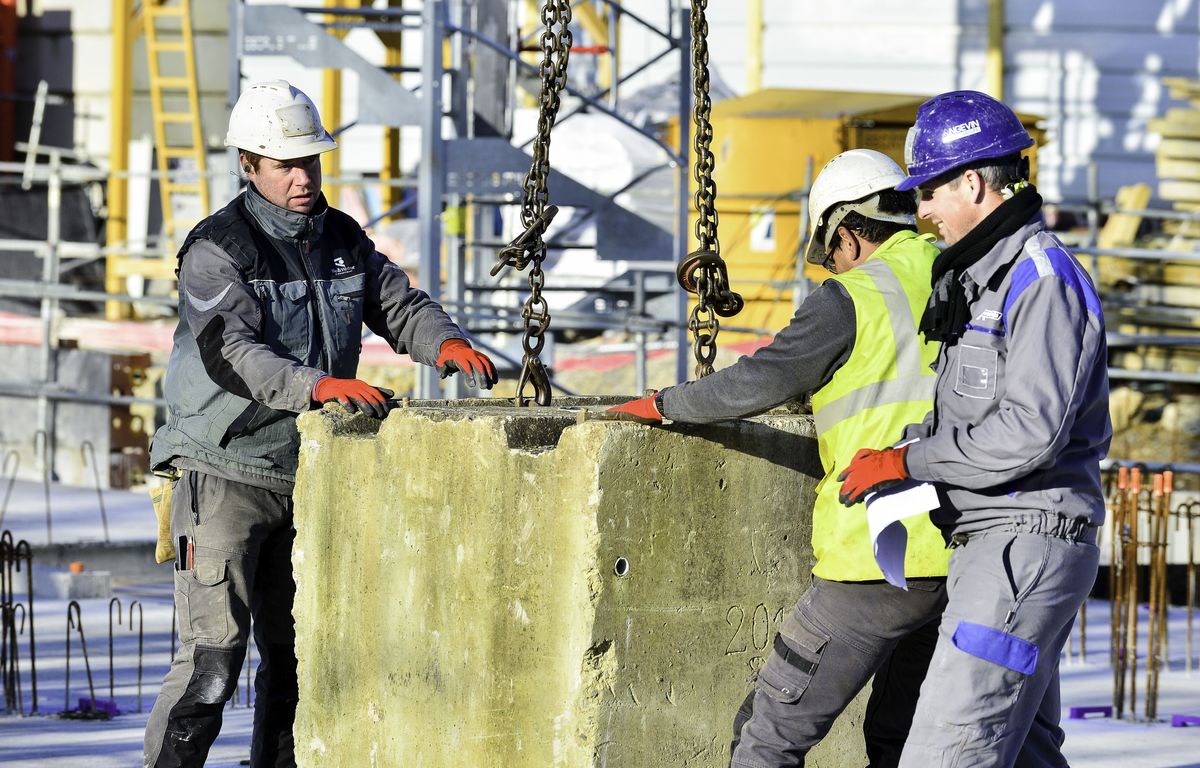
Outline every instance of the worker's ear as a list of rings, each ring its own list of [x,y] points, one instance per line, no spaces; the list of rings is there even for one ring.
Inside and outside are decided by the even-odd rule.
[[[987,192],[987,186],[986,182],[980,173],[972,168],[963,173],[962,179],[962,183],[968,189],[971,202],[978,204],[982,202]]]
[[[838,236],[841,241],[845,243],[848,250],[850,264],[857,266],[863,258],[863,251],[861,246],[861,242],[856,234],[848,228],[843,226],[839,226],[837,232]]]

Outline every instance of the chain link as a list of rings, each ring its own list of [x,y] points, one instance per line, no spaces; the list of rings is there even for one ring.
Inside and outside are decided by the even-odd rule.
[[[692,334],[697,378],[712,373],[717,351],[716,340],[720,330],[718,316],[730,317],[737,314],[745,304],[742,297],[731,290],[726,264],[720,254],[720,246],[717,233],[716,186],[712,177],[715,161],[711,148],[712,138],[708,40],[708,27],[705,15],[707,0],[691,0],[693,79],[693,122],[695,126],[693,175],[697,185],[694,201],[697,212],[695,232],[700,247],[677,265],[677,278],[684,289],[697,295],[697,302],[690,314],[689,329]]]
[[[544,233],[557,212],[557,206],[548,205],[547,181],[550,170],[549,151],[552,130],[560,105],[560,94],[566,84],[567,68],[573,37],[569,27],[572,17],[571,0],[545,0],[540,15],[544,28],[540,38],[542,57],[540,68],[541,83],[537,131],[533,145],[533,160],[523,185],[522,223],[525,229],[512,243],[499,252],[491,273],[494,277],[507,265],[519,271],[530,265],[529,280],[530,294],[521,310],[524,324],[522,369],[516,391],[516,404],[523,405],[525,384],[530,383],[534,390],[534,402],[547,407],[551,400],[551,384],[540,355],[545,343],[544,335],[551,323],[548,304],[541,294],[545,279],[541,266],[546,256]]]

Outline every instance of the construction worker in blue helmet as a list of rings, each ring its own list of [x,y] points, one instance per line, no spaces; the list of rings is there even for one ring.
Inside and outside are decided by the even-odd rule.
[[[929,297],[931,268],[938,253],[930,238],[916,233],[914,194],[894,189],[906,176],[896,161],[876,151],[856,148],[833,157],[814,180],[809,197],[808,263],[825,265],[833,275],[805,299],[790,322],[766,347],[710,375],[613,408],[609,413],[653,424],[665,417],[677,422],[702,423],[757,414],[792,399],[810,394],[824,476],[817,486],[812,520],[813,580],[785,621],[754,686],[734,718],[731,766],[754,768],[802,765],[807,753],[825,737],[837,717],[874,676],[863,731],[871,766],[897,765],[936,638],[945,595],[948,554],[940,532],[925,517],[909,519],[905,571],[910,589],[903,591],[886,583],[874,557],[866,519],[860,510],[845,511],[839,503],[836,476],[863,444],[884,449],[908,423],[922,419],[931,407],[937,344],[921,340],[916,323]]]
[[[293,726],[298,694],[291,553],[294,538],[292,494],[299,458],[298,414],[337,401],[349,410],[383,419],[391,406],[392,393],[356,378],[364,324],[397,351],[446,374],[459,373],[473,385],[489,389],[497,378],[492,361],[469,345],[466,335],[428,294],[412,286],[406,273],[380,253],[356,220],[329,205],[321,191],[321,154],[337,148],[308,96],[284,80],[250,83],[233,107],[225,144],[237,150],[248,188],[190,232],[178,254],[179,318],[164,383],[168,419],[152,438],[151,463],[156,472],[175,478],[170,514],[171,541],[178,542],[174,577],[180,645],[147,721],[144,740],[144,766],[202,766],[220,730],[223,710],[237,686],[252,627],[259,656],[250,760],[253,766],[295,766]]]
[[[1104,317],[1096,290],[1087,272],[1042,222],[1040,195],[1028,181],[1028,161],[1020,154],[1034,143],[1016,115],[1000,101],[975,91],[954,91],[921,104],[906,143],[907,177],[897,188],[919,190],[918,216],[933,222],[948,245],[933,264],[932,290],[919,325],[927,341],[940,343],[933,411],[896,436],[896,447],[864,446],[841,476],[841,499],[847,506],[908,479],[933,483],[942,505],[930,515],[952,548],[947,586],[948,602],[900,765],[914,768],[937,766],[1067,766],[1061,750],[1058,661],[1075,616],[1093,586],[1098,564],[1097,530],[1105,517],[1099,467],[1111,440]]]

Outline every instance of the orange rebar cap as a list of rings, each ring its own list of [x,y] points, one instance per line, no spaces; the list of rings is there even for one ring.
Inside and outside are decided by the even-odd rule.
[[[74,561],[69,564],[69,569],[70,573],[82,573],[85,569],[85,564],[81,561]]]

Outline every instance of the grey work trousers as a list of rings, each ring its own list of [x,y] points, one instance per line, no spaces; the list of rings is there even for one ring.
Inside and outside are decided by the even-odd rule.
[[[1059,767],[1068,765],[1061,752],[1064,735],[1060,727],[1059,657],[1077,612],[1094,584],[1099,556],[1092,529],[1076,540],[1038,533],[999,531],[973,535],[957,545],[951,557],[947,586],[948,600],[932,664],[926,678],[900,765],[909,768],[939,768],[987,766]]]
[[[862,583],[829,581],[813,576],[813,582],[785,622],[772,651],[758,676],[756,686],[742,705],[735,720],[730,764],[736,768],[780,768],[804,765],[806,754],[825,736],[838,716],[874,675],[864,728],[871,767],[897,765],[921,687],[936,642],[938,623],[946,602],[945,579],[911,579],[907,592],[881,582]]]
[[[176,486],[171,509],[172,534],[178,548],[180,536],[186,536],[194,551],[190,570],[185,549],[182,570],[176,560],[174,597],[177,610],[180,646],[151,712],[145,732],[144,763],[146,767],[202,766],[221,727],[223,707],[235,690],[246,653],[252,617],[255,641],[261,658],[255,681],[256,696],[251,754],[251,766],[295,766],[292,731],[297,699],[295,637],[292,610],[295,592],[290,556],[294,538],[292,497],[199,472],[185,471]]]

